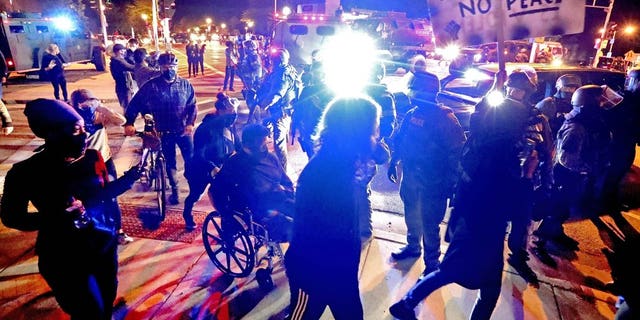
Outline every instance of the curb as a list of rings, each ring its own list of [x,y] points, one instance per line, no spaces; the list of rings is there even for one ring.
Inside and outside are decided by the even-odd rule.
[[[34,100],[36,99],[18,99],[14,100],[8,99],[7,100],[3,99],[1,100],[6,104],[26,104]],[[101,99],[101,102],[104,103],[119,103],[118,99]]]

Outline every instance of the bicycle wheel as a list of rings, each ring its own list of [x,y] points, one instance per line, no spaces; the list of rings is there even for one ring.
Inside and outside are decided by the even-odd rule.
[[[166,186],[167,186],[165,162],[162,157],[155,158],[155,185],[156,197],[159,210],[162,222],[165,218],[166,214]]]
[[[224,273],[233,277],[246,277],[251,273],[255,265],[255,249],[246,228],[238,219],[240,218],[235,216],[224,219],[224,229],[221,215],[216,211],[212,211],[205,219],[203,226],[203,244],[208,255],[216,267]]]
[[[153,166],[153,155],[150,155],[142,165],[144,169],[143,169],[141,177],[139,180],[140,184],[141,184],[145,191],[149,191],[152,187],[153,183],[153,177],[154,173],[152,172]],[[152,151],[147,151],[150,152]]]

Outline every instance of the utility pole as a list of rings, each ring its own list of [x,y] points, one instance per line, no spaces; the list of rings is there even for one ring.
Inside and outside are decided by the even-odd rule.
[[[158,11],[157,4],[156,0],[152,0],[152,20],[153,36],[153,40],[155,47],[156,52],[159,52],[158,35]]]
[[[607,13],[603,27],[603,31],[600,36],[599,48],[596,49],[596,54],[595,54],[592,66],[595,67],[598,65],[599,59],[602,54],[601,48],[602,49],[606,48],[606,46],[603,48],[602,46],[609,23],[614,3],[615,0],[609,0],[609,5],[605,7],[606,6],[600,6],[596,5],[597,0],[592,0],[592,5],[586,5],[586,7],[591,8],[595,8],[604,9]]]
[[[106,26],[107,28],[107,25],[105,13],[105,8],[103,2],[103,0],[99,0],[99,8],[100,21],[101,29],[103,37],[103,42],[106,48],[108,38]]]

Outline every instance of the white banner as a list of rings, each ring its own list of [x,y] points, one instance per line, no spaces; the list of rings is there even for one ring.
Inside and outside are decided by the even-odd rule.
[[[430,15],[434,30],[439,41],[439,47],[443,43],[454,41],[464,45],[472,45],[497,41],[496,28],[503,27],[505,40],[525,39],[535,37],[569,34],[579,33],[583,32],[585,15],[585,0],[428,0]],[[503,18],[501,23],[496,7],[502,6]]]

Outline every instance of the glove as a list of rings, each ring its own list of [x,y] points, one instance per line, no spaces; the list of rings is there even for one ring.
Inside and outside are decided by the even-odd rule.
[[[397,183],[397,167],[396,162],[391,162],[387,171],[387,176],[389,180],[393,183]]]
[[[141,176],[144,170],[145,169],[141,166],[134,166],[123,174],[123,177],[132,183],[138,180]]]

